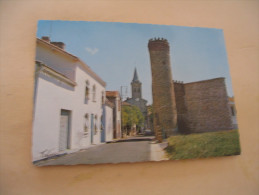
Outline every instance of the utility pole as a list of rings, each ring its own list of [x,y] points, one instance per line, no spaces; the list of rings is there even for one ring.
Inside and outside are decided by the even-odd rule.
[[[122,134],[122,138],[124,134],[123,122],[122,105],[123,99],[126,95],[127,97],[127,86],[120,86],[120,94],[121,102],[120,100],[121,110],[121,128],[122,132],[121,130]],[[125,93],[123,93],[123,88],[125,88]]]

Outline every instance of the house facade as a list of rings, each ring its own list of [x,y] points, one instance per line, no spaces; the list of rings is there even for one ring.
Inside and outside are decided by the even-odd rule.
[[[113,138],[118,139],[122,137],[121,124],[121,100],[120,95],[118,91],[106,91],[106,97],[113,105]]]
[[[106,99],[105,101],[105,105],[103,107],[103,111],[102,120],[103,128],[101,134],[101,142],[108,142],[113,140],[113,113],[114,105]]]
[[[106,83],[83,62],[77,57],[69,53],[64,50],[64,45],[59,42],[51,42],[47,39],[37,39],[36,54],[34,105],[33,134],[33,161],[34,161],[80,149],[86,148],[94,144],[98,144],[102,142],[102,129],[103,108],[105,105],[105,87]]]

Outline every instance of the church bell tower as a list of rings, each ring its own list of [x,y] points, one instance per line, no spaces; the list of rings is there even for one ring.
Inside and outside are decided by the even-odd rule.
[[[142,83],[139,81],[137,71],[135,67],[133,79],[131,83],[132,94],[132,98],[135,99],[139,98],[140,99],[142,98],[141,91],[141,87]]]

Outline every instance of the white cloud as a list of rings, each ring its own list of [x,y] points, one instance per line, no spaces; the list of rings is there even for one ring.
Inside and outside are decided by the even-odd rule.
[[[97,48],[92,48],[86,47],[85,50],[92,55],[94,55],[100,50]]]

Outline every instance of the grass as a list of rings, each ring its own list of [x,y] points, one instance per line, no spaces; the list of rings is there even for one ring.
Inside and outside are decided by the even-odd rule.
[[[231,130],[229,131],[214,132],[195,134],[185,135],[181,135],[173,136],[168,138],[168,145],[165,149],[167,155],[169,159],[173,160],[182,159],[201,158],[221,156],[225,156],[236,155],[240,154],[240,150],[239,137],[238,130]]]

